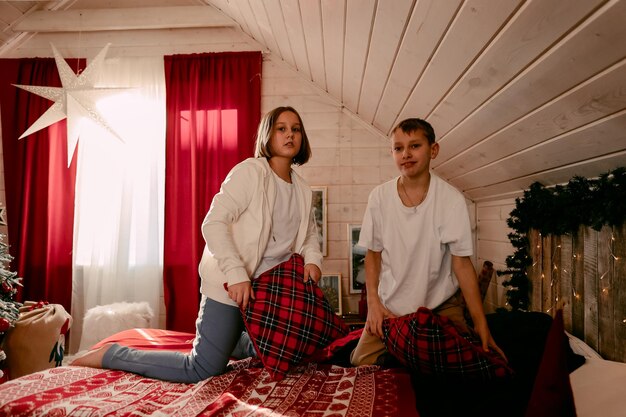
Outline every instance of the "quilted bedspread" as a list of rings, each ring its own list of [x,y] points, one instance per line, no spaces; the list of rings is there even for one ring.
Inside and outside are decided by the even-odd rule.
[[[67,366],[50,369],[22,377],[0,385],[0,416],[78,416],[82,417],[109,416],[304,416],[362,417],[371,416],[418,416],[409,375],[400,369],[382,369],[376,366],[364,366],[356,368],[346,368],[332,365],[310,364],[298,367],[279,382],[273,381],[257,360],[247,359],[231,363],[229,372],[195,384],[183,384],[159,381],[120,371]]]

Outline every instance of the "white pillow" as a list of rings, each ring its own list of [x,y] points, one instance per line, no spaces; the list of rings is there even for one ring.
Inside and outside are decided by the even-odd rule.
[[[574,353],[584,356],[587,359],[602,359],[601,355],[582,340],[569,333],[566,330],[565,332],[568,337],[570,345]]]
[[[626,363],[617,362],[595,358],[591,358],[582,366],[570,374],[570,378],[576,409],[576,416],[581,417],[625,417],[626,399],[624,388],[626,384]]]
[[[93,345],[110,336],[121,331],[136,328],[149,328],[154,315],[152,310],[147,302],[118,302],[105,305],[99,305],[88,310],[84,316],[82,334],[79,351],[90,349]]]

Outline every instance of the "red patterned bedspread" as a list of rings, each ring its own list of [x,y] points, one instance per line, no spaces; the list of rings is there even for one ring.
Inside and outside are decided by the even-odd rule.
[[[273,382],[258,360],[247,359],[231,363],[231,371],[193,385],[159,381],[120,371],[67,366],[47,370],[19,378],[0,385],[0,416],[77,416],[84,417],[107,416],[268,416],[351,416],[355,417],[378,416],[418,416],[409,375],[402,370],[382,369],[376,366],[353,368],[314,364],[299,367],[280,382]]]

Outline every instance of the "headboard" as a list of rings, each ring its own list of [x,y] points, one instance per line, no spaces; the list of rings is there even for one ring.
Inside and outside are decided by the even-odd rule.
[[[536,231],[529,232],[530,250],[533,261],[528,273],[531,284],[530,309],[554,314],[559,307],[563,309],[566,330],[583,340],[601,354],[605,359],[626,362],[626,224],[619,227],[604,226],[600,231],[587,227],[580,227],[577,233],[558,236],[543,236]]]

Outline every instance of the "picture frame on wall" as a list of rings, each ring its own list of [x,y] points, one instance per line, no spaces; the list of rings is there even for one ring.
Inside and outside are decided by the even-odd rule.
[[[327,256],[328,252],[327,245],[327,187],[323,186],[312,186],[312,202],[314,215],[319,237],[320,245],[323,256]]]
[[[341,273],[329,273],[327,274],[322,274],[322,276],[318,283],[319,287],[322,291],[337,315],[342,315],[342,302],[341,279]]]
[[[358,243],[361,229],[361,225],[352,224],[348,224],[348,242],[349,246],[350,294],[360,294],[365,286],[365,266],[364,264],[366,249],[357,245]]]

